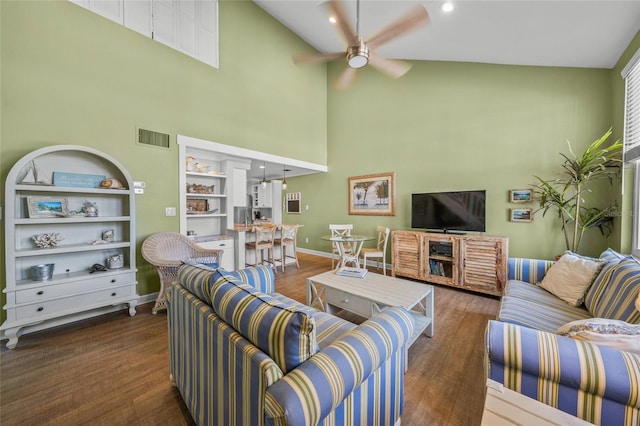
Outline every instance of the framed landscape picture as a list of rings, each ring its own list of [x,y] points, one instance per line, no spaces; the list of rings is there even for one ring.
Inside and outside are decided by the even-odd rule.
[[[348,189],[349,215],[362,215],[395,216],[395,172],[384,173],[352,177],[348,177]]]
[[[39,218],[63,216],[68,214],[68,202],[66,198],[56,197],[27,196],[27,199],[29,218]]]
[[[533,209],[525,208],[521,209],[520,208],[516,209],[510,209],[510,220],[513,222],[533,222]]]
[[[510,191],[510,203],[524,203],[532,201],[532,189],[514,189]]]

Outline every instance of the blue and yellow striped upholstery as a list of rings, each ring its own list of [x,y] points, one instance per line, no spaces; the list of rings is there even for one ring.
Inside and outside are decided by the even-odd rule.
[[[508,281],[497,318],[500,321],[512,323],[534,328],[550,332],[555,332],[561,326],[569,322],[593,317],[584,307],[575,307],[563,301],[541,287],[520,281]]]
[[[218,269],[218,271],[224,275],[230,275],[241,281],[253,286],[257,290],[266,294],[270,294],[274,292],[275,283],[274,272],[271,266],[265,265],[256,265],[258,266],[250,267],[236,271],[227,271],[223,269]]]
[[[403,402],[404,364],[403,348],[413,331],[414,325],[412,317],[402,308],[387,308],[381,313],[344,335],[273,385],[267,390],[266,407],[267,422],[271,425],[298,425],[302,426],[322,424],[335,425],[393,425],[402,412]],[[369,413],[361,404],[362,396],[369,400],[380,395],[379,405],[390,409]],[[359,422],[350,420],[355,413],[363,419]],[[382,370],[388,373],[384,378],[379,374]]]
[[[404,377],[405,345],[413,330],[413,321],[409,313],[400,308],[390,308],[359,326],[308,307],[278,294],[270,295],[274,304],[290,305],[292,311],[298,308],[310,314],[316,323],[322,350],[286,375],[290,381],[279,385],[285,376],[274,360],[224,321],[210,305],[178,283],[167,290],[170,370],[173,379],[197,425],[229,426],[277,424],[363,425],[394,425],[401,415],[404,401]],[[224,300],[218,308],[222,311],[233,304],[227,300],[239,294],[261,294],[248,285],[226,282],[234,278],[217,275],[218,281],[211,286],[213,305],[217,304],[217,297]],[[191,268],[191,273],[183,271],[183,278],[199,281],[188,285],[200,292],[203,288],[202,276]],[[316,423],[307,423],[307,417],[297,415],[301,406],[310,407],[307,413],[317,419]],[[240,314],[235,318],[242,324],[241,308],[226,311]],[[256,302],[247,298],[246,303]],[[230,289],[221,286],[235,286]]]
[[[485,337],[488,377],[502,384],[506,387],[597,425],[636,426],[640,423],[640,355],[625,352],[521,326],[489,320]]]
[[[254,287],[228,276],[223,276],[214,283],[211,289],[211,298],[214,311],[226,322],[251,342],[271,357],[282,370],[286,373],[295,368],[317,352],[318,348],[316,341],[315,323],[307,310],[301,310],[261,292],[257,291]]]
[[[630,256],[618,261],[614,260],[607,262],[588,290],[585,297],[585,305],[593,317],[616,319],[636,324],[640,324],[640,312],[635,309],[634,303],[640,291],[640,263]]]
[[[262,425],[264,416],[264,393],[269,386],[281,379],[283,373],[273,360],[243,337],[217,316],[210,306],[192,294],[179,284],[167,289],[168,320],[169,330],[169,353],[170,373],[196,423],[201,426],[210,425]]]
[[[356,327],[356,325],[354,324],[327,313],[313,309],[309,311],[316,325],[316,339],[319,347],[321,350],[342,335]],[[309,310],[308,306],[288,298],[278,293],[274,293],[270,296],[283,301],[298,309],[304,309]]]
[[[516,280],[523,281],[528,283],[535,284],[541,281],[548,270],[555,262],[550,260],[531,259],[521,258],[508,258],[508,280]]]
[[[207,302],[210,306],[211,303],[210,292],[211,279],[215,280],[216,270],[199,263],[191,261],[187,262],[184,262],[178,270],[177,278],[178,282],[183,283],[184,287],[203,301]]]
[[[600,255],[600,259],[606,261],[612,261],[621,260],[627,256],[623,255],[610,248],[608,248]]]

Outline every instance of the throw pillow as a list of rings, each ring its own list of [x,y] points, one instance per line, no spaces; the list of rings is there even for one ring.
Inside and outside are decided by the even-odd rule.
[[[635,325],[622,321],[603,318],[592,318],[590,319],[573,321],[560,327],[557,332],[559,335],[568,336],[577,340],[587,341],[598,345],[605,346],[628,352],[631,352],[640,354],[640,325]]]
[[[561,256],[559,260],[550,267],[540,284],[541,287],[568,303],[574,306],[578,306],[582,304],[585,293],[593,281],[602,266],[603,262],[601,261],[583,257],[570,252],[567,252]]]
[[[211,305],[210,290],[210,281],[216,274],[216,270],[203,264],[192,261],[182,262],[182,265],[178,268],[177,281],[181,283],[181,285],[199,298]]]
[[[640,312],[636,310],[634,304],[640,290],[640,262],[630,256],[617,262],[611,261],[606,263],[585,295],[585,307],[593,317],[616,319],[635,324],[640,324]]]
[[[293,304],[288,304],[256,290],[251,286],[238,280],[231,276],[218,274],[218,278],[212,286],[211,291],[212,306],[217,315],[253,344],[269,355],[285,374],[295,368],[308,359],[319,350],[316,339],[316,331],[315,322],[310,313],[303,309],[297,309]]]
[[[623,255],[610,248],[609,248],[603,252],[600,256],[600,259],[606,261],[618,261],[626,257],[626,256]]]

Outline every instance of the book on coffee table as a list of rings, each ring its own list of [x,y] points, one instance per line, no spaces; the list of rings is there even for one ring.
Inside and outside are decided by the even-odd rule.
[[[368,273],[368,270],[364,268],[346,267],[342,267],[337,270],[336,275],[342,276],[362,278]]]

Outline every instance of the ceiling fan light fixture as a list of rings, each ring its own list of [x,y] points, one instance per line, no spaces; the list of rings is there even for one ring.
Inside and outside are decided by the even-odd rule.
[[[367,65],[369,60],[369,51],[366,45],[362,39],[360,39],[358,45],[348,47],[347,54],[347,60],[349,67],[354,69],[358,69],[363,67]]]

